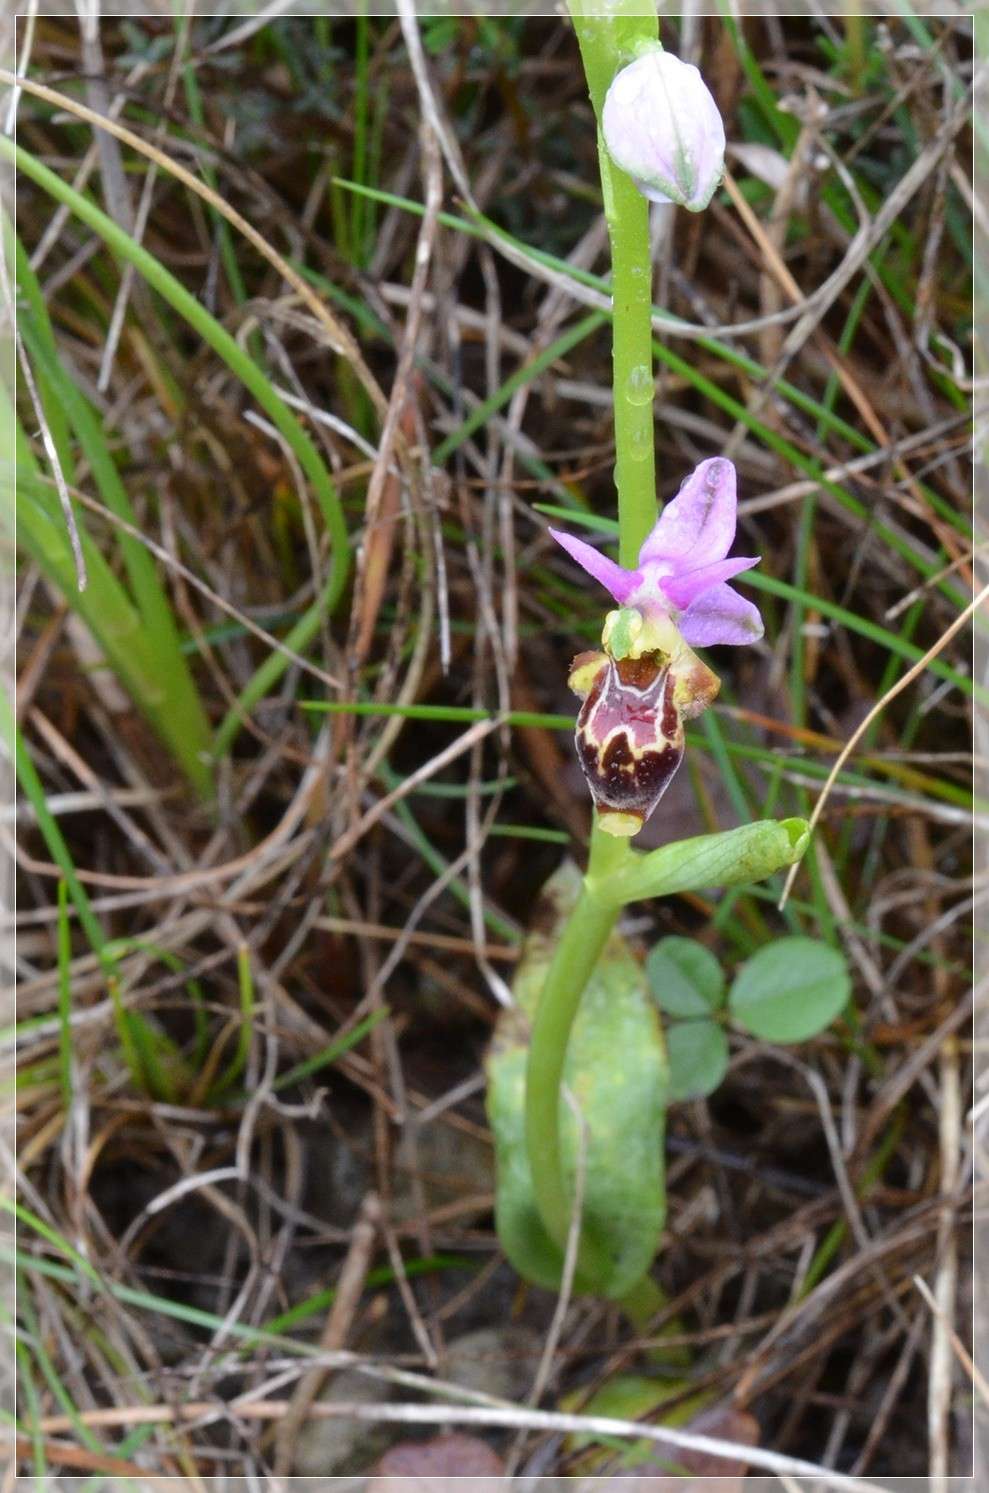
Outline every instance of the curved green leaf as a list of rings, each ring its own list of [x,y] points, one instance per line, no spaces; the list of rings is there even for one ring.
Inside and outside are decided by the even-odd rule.
[[[620,905],[636,900],[681,892],[736,885],[764,878],[800,860],[809,842],[808,824],[801,818],[759,821],[728,831],[700,836],[669,845],[645,854],[635,852],[621,869],[595,890],[602,900]]]

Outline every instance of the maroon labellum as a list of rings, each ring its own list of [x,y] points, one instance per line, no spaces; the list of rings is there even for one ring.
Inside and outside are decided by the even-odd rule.
[[[684,731],[675,695],[676,681],[668,656],[659,652],[616,660],[605,652],[577,659],[571,680],[580,694],[589,685],[576,725],[577,752],[597,810],[601,827],[616,835],[634,835],[656,807],[681,762],[684,751]]]

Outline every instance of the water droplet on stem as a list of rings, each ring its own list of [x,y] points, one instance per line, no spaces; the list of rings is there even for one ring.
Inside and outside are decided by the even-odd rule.
[[[644,364],[633,366],[628,376],[626,384],[626,397],[629,403],[636,406],[643,406],[651,402],[654,392],[654,385],[652,373],[648,366]]]

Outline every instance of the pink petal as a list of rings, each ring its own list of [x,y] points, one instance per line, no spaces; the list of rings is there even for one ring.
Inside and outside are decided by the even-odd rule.
[[[715,457],[704,461],[685,479],[676,497],[667,504],[643,545],[639,557],[640,565],[647,561],[690,562],[689,568],[694,569],[724,558],[733,541],[736,527],[736,473],[733,463],[725,458]],[[682,563],[673,565],[677,571],[687,567]]]
[[[619,604],[624,604],[643,580],[639,572],[624,569],[587,543],[562,532],[549,529],[550,534],[584,570],[607,589]]]
[[[763,636],[763,624],[757,608],[728,585],[721,582],[705,591],[684,611],[678,620],[679,631],[691,646],[709,646],[717,644],[749,644]]]
[[[659,585],[675,607],[682,610],[687,607],[706,590],[759,563],[759,557],[737,557],[719,561],[685,572],[660,578]]]

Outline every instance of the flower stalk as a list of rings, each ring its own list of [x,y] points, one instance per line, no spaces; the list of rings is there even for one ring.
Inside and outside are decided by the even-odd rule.
[[[656,479],[653,424],[652,283],[648,204],[629,178],[610,161],[599,126],[607,88],[620,67],[631,58],[638,43],[658,40],[657,15],[633,15],[618,8],[607,15],[593,14],[593,0],[570,0],[570,10],[598,123],[598,154],[612,261],[614,406],[620,562],[631,567],[656,519]],[[544,1226],[562,1250],[571,1222],[572,1201],[562,1169],[560,1131],[561,1086],[567,1045],[582,994],[621,910],[603,897],[603,887],[630,856],[629,840],[610,837],[595,824],[583,890],[556,950],[541,997],[530,1045],[526,1082],[526,1141],[535,1197]]]
[[[612,165],[599,135],[599,152],[612,260],[612,287],[614,314],[613,353],[613,384],[620,562],[631,564],[656,517],[656,475],[653,404],[654,392],[651,315],[652,296],[648,203],[627,176]]]

